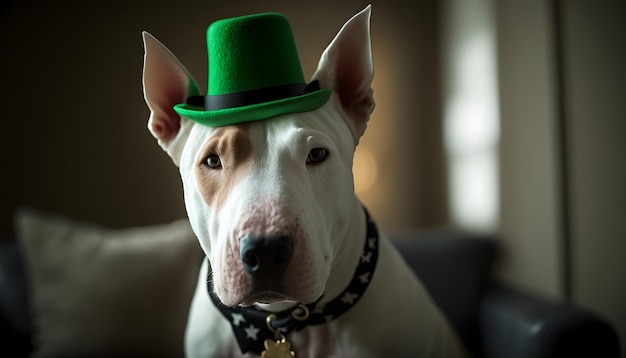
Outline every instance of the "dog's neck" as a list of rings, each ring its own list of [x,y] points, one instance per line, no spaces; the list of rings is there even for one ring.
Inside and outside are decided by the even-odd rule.
[[[334,272],[337,276],[326,283],[327,290],[321,298],[314,302],[308,304],[298,303],[296,308],[290,303],[284,302],[258,306],[254,308],[241,306],[230,308],[223,305],[213,291],[209,281],[207,288],[212,301],[226,319],[230,321],[234,333],[242,353],[250,351],[260,354],[263,350],[263,343],[268,349],[267,342],[275,341],[282,344],[291,332],[300,330],[308,326],[328,323],[339,317],[352,308],[366,292],[372,277],[375,271],[379,253],[379,234],[376,226],[365,209],[355,210],[362,215],[352,215],[351,226],[361,222],[362,231],[352,227],[347,230],[345,235],[362,234],[358,237],[346,236],[342,242],[346,244],[337,247],[337,252],[355,259],[331,267],[331,276]],[[349,250],[357,244],[361,245],[359,252],[343,252],[340,250]],[[248,324],[247,328],[241,326],[241,322]],[[252,337],[248,330],[254,330]],[[347,269],[352,268],[346,276]],[[356,262],[352,267],[351,262]]]

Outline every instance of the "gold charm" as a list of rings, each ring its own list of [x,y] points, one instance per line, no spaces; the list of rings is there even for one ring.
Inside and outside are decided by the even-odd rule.
[[[286,339],[283,334],[280,340],[274,341],[267,338],[264,342],[265,349],[260,356],[263,358],[295,358],[295,353],[291,349],[291,345]]]
[[[276,315],[271,314],[266,317],[266,323],[269,330],[274,333],[275,337],[275,341],[267,338],[264,342],[265,349],[260,356],[263,358],[295,358],[295,352],[291,351],[291,343],[287,341],[283,333],[279,330],[274,328],[271,324],[272,320],[276,319]]]

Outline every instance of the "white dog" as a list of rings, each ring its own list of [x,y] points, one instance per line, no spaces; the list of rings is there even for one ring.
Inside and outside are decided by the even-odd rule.
[[[257,118],[233,123],[208,124],[192,119],[174,107],[199,94],[198,87],[187,71],[169,51],[151,35],[145,33],[144,94],[151,113],[148,128],[180,169],[185,195],[185,203],[192,226],[209,261],[203,264],[190,311],[185,340],[185,351],[188,356],[205,357],[263,356],[269,357],[310,357],[463,357],[463,349],[443,316],[390,242],[378,234],[375,226],[355,195],[351,170],[354,151],[374,107],[371,85],[373,70],[369,29],[370,10],[369,6],[346,23],[322,55],[312,80],[320,84],[315,93],[327,93],[322,105],[314,110],[287,112],[261,120]],[[200,111],[203,104],[182,105]],[[263,54],[246,54],[254,60]]]

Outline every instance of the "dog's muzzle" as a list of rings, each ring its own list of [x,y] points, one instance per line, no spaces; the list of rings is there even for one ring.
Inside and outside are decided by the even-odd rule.
[[[324,295],[311,303],[294,302],[294,306],[282,311],[270,313],[254,305],[257,297],[271,297],[275,292],[258,292],[243,304],[230,307],[222,303],[215,292],[210,272],[207,281],[207,289],[212,302],[230,324],[242,354],[252,352],[260,355],[267,349],[266,340],[276,341],[277,331],[286,338],[291,332],[298,331],[308,326],[325,324],[340,317],[354,306],[364,295],[375,273],[379,254],[379,240],[378,229],[364,208],[366,219],[366,236],[358,264],[347,287],[335,297],[322,301]],[[273,270],[284,272],[291,256],[294,240],[288,236],[275,236],[267,238],[243,238],[240,242],[240,252],[241,258],[252,276]]]

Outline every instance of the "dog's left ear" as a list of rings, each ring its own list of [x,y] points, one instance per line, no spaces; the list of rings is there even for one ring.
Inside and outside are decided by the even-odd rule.
[[[348,118],[348,125],[357,144],[367,127],[367,123],[374,108],[373,91],[371,87],[374,73],[371,48],[370,27],[371,5],[370,5],[347,21],[321,56],[316,72],[312,75],[312,80],[319,80],[322,88],[330,88],[335,91]]]

